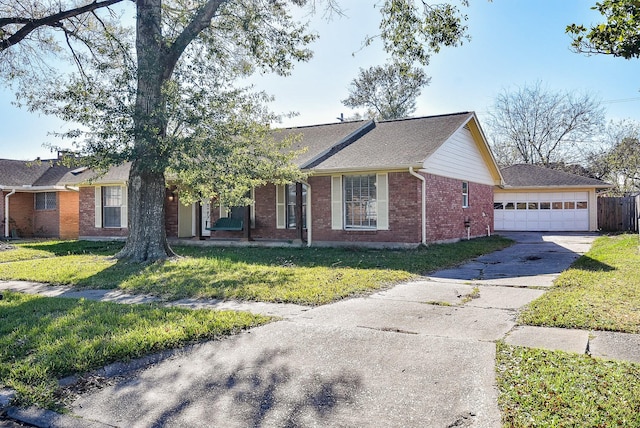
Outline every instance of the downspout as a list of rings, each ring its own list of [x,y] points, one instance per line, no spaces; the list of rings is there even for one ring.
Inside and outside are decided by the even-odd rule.
[[[413,167],[409,167],[409,173],[413,176],[417,178],[422,182],[421,191],[421,221],[422,245],[426,245],[427,241],[426,224],[426,179],[422,175],[415,173]]]
[[[307,182],[301,182],[307,186],[307,199],[306,203],[307,209],[307,215],[306,219],[307,227],[307,247],[311,247],[312,243],[312,217],[311,212],[312,214],[311,201],[311,185]]]
[[[9,238],[10,236],[9,231],[10,233],[9,216],[9,197],[16,193],[16,189],[14,188],[11,192],[6,195],[5,196],[5,238]]]

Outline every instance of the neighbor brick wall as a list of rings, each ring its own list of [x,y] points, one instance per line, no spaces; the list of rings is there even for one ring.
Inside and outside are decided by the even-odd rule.
[[[33,233],[35,237],[59,237],[59,222],[60,220],[58,208],[51,210],[33,210]],[[59,207],[60,203],[59,192],[56,192],[56,207]],[[35,194],[31,196],[35,199]]]
[[[77,239],[79,236],[79,192],[70,191],[66,192],[58,192],[59,229],[59,237],[62,239]]]
[[[471,228],[469,233],[472,237],[486,235],[488,225],[493,231],[493,186],[469,182],[469,208],[462,208],[462,180],[453,179],[429,174],[424,174],[427,181],[427,242],[434,242],[456,240],[466,238],[467,234],[465,226],[465,220],[469,219]]]
[[[128,228],[95,228],[95,192],[94,187],[81,187],[79,194],[80,222],[79,220],[79,236],[87,238],[94,237],[124,237],[128,236]]]
[[[34,195],[31,193],[16,193],[9,198],[10,230],[16,228],[19,236],[22,237],[33,237],[34,225],[33,219],[34,213]]]

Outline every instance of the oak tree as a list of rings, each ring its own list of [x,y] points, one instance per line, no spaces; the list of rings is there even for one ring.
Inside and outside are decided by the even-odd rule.
[[[424,86],[428,85],[430,79],[421,68],[415,67],[408,70],[404,66],[397,64],[387,64],[383,66],[374,66],[368,69],[360,69],[358,76],[351,83],[349,89],[349,96],[342,101],[343,105],[353,108],[365,107],[367,111],[366,116],[378,120],[386,120],[407,117],[416,110],[416,100]]]
[[[573,24],[567,26],[566,32],[573,37],[572,46],[577,52],[591,54],[605,54],[628,59],[640,57],[640,0],[604,0],[596,3],[592,9],[597,10],[605,19],[604,23],[595,24],[588,28],[583,25]]]
[[[16,87],[19,104],[81,125],[63,135],[79,143],[78,152],[90,166],[104,170],[111,165],[132,162],[128,181],[129,237],[118,258],[135,261],[152,261],[173,256],[166,240],[164,202],[167,175],[178,184],[187,200],[225,199],[227,203],[241,202],[249,188],[271,181],[294,181],[301,173],[289,163],[293,154],[286,151],[287,141],[274,141],[269,124],[278,120],[266,107],[270,97],[251,88],[236,87],[237,79],[259,71],[288,75],[296,62],[311,59],[310,44],[318,36],[291,15],[291,7],[338,7],[334,1],[274,0],[44,0],[38,1],[4,0],[0,2],[0,80]],[[457,5],[420,3],[412,0],[386,0],[374,4],[381,12],[380,31],[378,36],[391,57],[410,63],[426,64],[430,55],[443,45],[453,45],[466,35],[465,17]]]

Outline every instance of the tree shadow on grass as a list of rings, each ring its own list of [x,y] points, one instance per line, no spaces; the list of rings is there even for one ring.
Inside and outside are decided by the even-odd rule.
[[[77,255],[91,254],[100,255],[113,255],[123,248],[124,242],[120,241],[36,241],[38,242],[25,243],[20,246],[31,249],[46,251],[56,256]]]
[[[616,268],[612,266],[590,257],[585,255],[583,255],[574,262],[570,268],[584,271],[597,272],[608,272],[616,270]]]

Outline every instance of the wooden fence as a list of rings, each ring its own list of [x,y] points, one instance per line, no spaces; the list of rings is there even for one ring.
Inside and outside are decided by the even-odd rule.
[[[640,196],[633,197],[598,197],[598,229],[609,232],[616,231],[627,231],[638,232],[638,217],[640,214]]]

